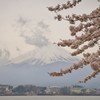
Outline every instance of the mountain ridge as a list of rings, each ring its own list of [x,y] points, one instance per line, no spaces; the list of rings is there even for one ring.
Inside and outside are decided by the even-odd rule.
[[[49,45],[41,48],[38,48],[25,54],[15,58],[11,60],[9,60],[9,64],[13,63],[14,64],[22,63],[23,61],[23,63],[26,62],[31,63],[33,66],[34,64],[43,65],[53,63],[59,61],[65,61],[63,62],[72,61],[70,62],[80,60],[76,57],[71,56],[69,52],[60,47],[53,45]]]

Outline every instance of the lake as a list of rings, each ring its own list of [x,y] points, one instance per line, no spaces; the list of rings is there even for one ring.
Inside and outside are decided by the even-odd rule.
[[[100,96],[0,96],[0,100],[100,100]]]

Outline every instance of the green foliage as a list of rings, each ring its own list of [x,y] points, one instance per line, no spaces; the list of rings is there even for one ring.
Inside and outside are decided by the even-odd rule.
[[[60,93],[63,95],[71,94],[70,93],[70,91],[68,87],[63,87],[60,89]]]
[[[12,92],[19,94],[23,94],[27,93],[32,94],[41,94],[39,95],[45,94],[45,91],[46,87],[38,87],[31,85],[20,85],[18,86],[14,88],[13,88]]]

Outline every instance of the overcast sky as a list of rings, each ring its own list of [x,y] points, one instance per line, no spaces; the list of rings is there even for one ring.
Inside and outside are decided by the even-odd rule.
[[[50,43],[57,42],[60,40],[58,39],[65,39],[70,37],[68,27],[69,26],[68,22],[63,21],[61,22],[56,21],[53,17],[54,17],[55,14],[51,12],[50,13],[46,7],[50,6],[54,6],[58,4],[59,3],[61,4],[66,2],[68,0],[0,0],[0,48],[5,48],[9,50],[11,54],[11,58],[12,57],[18,56],[18,52],[20,52],[20,54],[33,50],[34,48],[44,46]],[[66,10],[66,14],[76,13],[80,14],[85,12],[88,13],[90,12],[97,7],[98,7],[99,3],[98,4],[97,0],[83,0],[75,9],[71,9],[67,11]]]

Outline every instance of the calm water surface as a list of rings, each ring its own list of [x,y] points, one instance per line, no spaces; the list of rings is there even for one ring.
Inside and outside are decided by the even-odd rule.
[[[0,96],[0,100],[100,100],[100,96]]]

